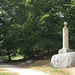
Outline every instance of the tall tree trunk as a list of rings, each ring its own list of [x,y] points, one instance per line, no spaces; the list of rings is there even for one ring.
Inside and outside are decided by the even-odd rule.
[[[8,52],[8,56],[10,62],[11,60],[11,58],[9,50],[7,50]]]
[[[49,54],[49,48],[47,51],[47,54]]]

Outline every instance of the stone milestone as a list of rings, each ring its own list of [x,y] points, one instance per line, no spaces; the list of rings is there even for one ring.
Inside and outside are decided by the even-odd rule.
[[[67,22],[64,22],[64,26],[65,25],[63,29],[63,45],[62,50],[61,48],[58,52],[60,55],[60,53],[71,52],[72,51],[69,47],[69,31],[67,26]]]
[[[63,45],[62,50],[61,48],[58,52],[58,54],[52,56],[51,61],[51,66],[59,68],[66,68],[71,67],[75,67],[75,52],[71,52],[73,51],[69,48],[69,32],[68,34],[69,30],[68,32],[67,22],[64,22],[64,26],[65,25],[63,29]]]
[[[58,68],[66,68],[75,67],[75,52],[67,52],[69,53],[64,53],[53,55],[51,59],[51,66]]]

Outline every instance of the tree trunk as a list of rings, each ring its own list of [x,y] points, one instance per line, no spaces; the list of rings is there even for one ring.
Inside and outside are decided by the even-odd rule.
[[[9,50],[8,51],[8,56],[10,62],[11,60],[11,58]]]
[[[49,54],[49,48],[47,51],[47,54]]]

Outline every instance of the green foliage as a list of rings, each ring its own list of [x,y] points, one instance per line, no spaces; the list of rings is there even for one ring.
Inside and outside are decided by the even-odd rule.
[[[75,40],[75,34],[74,36],[75,30],[74,32],[75,26],[74,28],[75,21],[74,23],[75,17],[75,1],[73,0],[69,1],[71,0],[51,0],[53,1],[49,0],[1,0],[0,2],[1,6],[0,11],[1,12],[0,15],[0,41],[3,41],[0,43],[1,45],[1,49],[6,50],[5,53],[7,52],[9,55],[9,57],[11,53],[14,54],[20,53],[24,54],[25,58],[30,58],[28,57],[34,56],[35,53],[46,50],[53,51],[51,50],[55,51],[61,48],[62,46],[62,40],[61,42],[62,36],[62,32],[63,22],[66,21],[69,23],[70,33],[70,46],[71,48],[75,48],[75,44],[74,46]]]

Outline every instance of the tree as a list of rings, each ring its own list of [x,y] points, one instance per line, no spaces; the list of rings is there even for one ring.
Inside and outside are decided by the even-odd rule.
[[[67,21],[70,25],[69,24],[70,30],[70,35],[71,33],[70,40],[73,44],[70,46],[74,48],[75,37],[74,32],[74,20],[75,10],[74,12],[75,6],[75,1],[73,0],[51,0],[19,0],[2,0],[0,1],[1,7],[1,12],[0,16],[1,16],[0,20],[1,24],[0,29],[1,29],[0,36],[1,37],[0,40],[3,41],[2,44],[6,50],[9,50],[11,55],[12,50],[14,50],[14,51],[19,48],[21,53],[25,55],[23,56],[26,58],[31,58],[29,57],[34,56],[35,53],[39,53],[39,52],[47,50],[48,52],[48,53],[52,51],[56,51],[61,48],[62,42],[62,30],[61,32],[63,25],[64,21]],[[14,40],[11,42],[9,41]]]
[[[0,41],[3,41],[1,42],[1,47],[3,50],[6,50],[5,52],[7,52],[5,54],[8,54],[8,57],[9,57],[9,61],[11,61],[11,57],[10,57],[10,54],[12,53],[12,50],[14,50],[13,48],[15,48],[15,41],[14,41],[14,37],[13,36],[12,37],[10,32],[10,26],[13,23],[14,7],[11,3],[13,1],[11,0],[11,2],[7,0],[2,0],[0,1],[0,5],[2,5],[0,7],[2,9],[0,10],[0,15],[2,16],[0,17],[1,21],[0,22],[1,23],[0,29],[1,29],[1,33],[0,33]],[[14,52],[14,51],[13,52]]]

